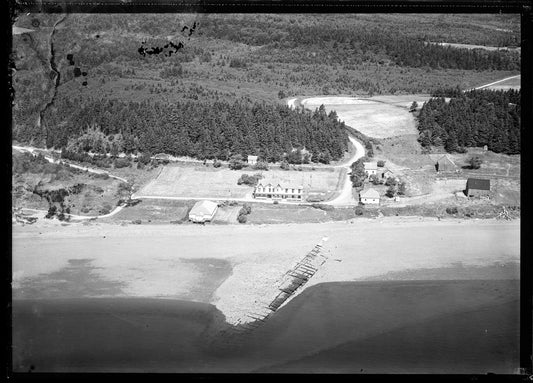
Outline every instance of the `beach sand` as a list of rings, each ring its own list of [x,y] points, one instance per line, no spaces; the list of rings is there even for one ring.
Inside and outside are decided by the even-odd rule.
[[[380,219],[356,219],[351,221],[305,224],[253,225],[146,225],[124,226],[100,223],[91,225],[13,227],[13,294],[14,298],[79,297],[151,297],[188,300],[213,304],[225,315],[228,322],[245,321],[247,313],[263,311],[277,293],[280,282],[287,271],[325,237],[324,254],[329,258],[305,287],[309,287],[319,283],[368,280],[422,279],[416,275],[408,277],[413,270],[454,269],[460,271],[470,270],[462,276],[467,279],[494,279],[499,275],[488,277],[486,270],[501,265],[506,278],[513,274],[517,279],[520,253],[520,220],[508,222],[493,220],[436,220],[411,217],[393,217]],[[454,279],[454,273],[450,272],[443,279]],[[504,265],[515,264],[514,269]]]

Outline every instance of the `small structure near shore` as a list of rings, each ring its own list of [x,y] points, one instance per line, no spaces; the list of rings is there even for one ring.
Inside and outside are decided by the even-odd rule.
[[[200,201],[195,204],[189,213],[189,220],[195,223],[203,223],[211,221],[216,213],[218,209],[218,205],[213,201],[203,200],[205,201]]]
[[[490,180],[484,179],[468,178],[466,186],[465,194],[469,197],[488,197],[490,194]]]

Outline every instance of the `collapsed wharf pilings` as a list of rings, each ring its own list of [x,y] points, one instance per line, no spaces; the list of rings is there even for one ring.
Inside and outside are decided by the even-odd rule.
[[[216,334],[210,345],[210,349],[223,352],[229,349],[236,349],[241,346],[247,337],[255,330],[262,325],[290,298],[294,296],[296,291],[302,288],[328,259],[323,253],[323,248],[322,244],[318,244],[289,270],[283,275],[277,294],[268,305],[258,312],[248,313],[243,316],[242,322],[240,318],[235,325],[230,326]]]

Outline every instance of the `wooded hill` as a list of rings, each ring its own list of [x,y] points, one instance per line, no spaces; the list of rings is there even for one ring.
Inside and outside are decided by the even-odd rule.
[[[512,89],[507,91],[487,90],[474,90],[462,93],[452,89],[448,91],[439,90],[439,94],[454,96],[448,102],[442,97],[435,97],[426,102],[419,112],[418,119],[419,141],[423,147],[443,145],[448,152],[463,152],[465,147],[482,147],[487,144],[489,150],[497,153],[516,154],[520,153],[520,122],[521,92]]]
[[[341,158],[348,147],[348,136],[344,123],[339,122],[334,112],[327,114],[323,106],[314,112],[292,110],[285,106],[260,103],[223,102],[205,103],[189,101],[165,104],[157,102],[129,102],[92,100],[80,105],[77,100],[62,100],[56,111],[47,116],[47,134],[39,136],[50,147],[99,152],[149,152],[153,154],[162,152],[177,156],[188,156],[200,158],[227,160],[234,154],[249,155],[259,155],[261,159],[271,162],[280,161],[295,148],[305,149],[310,152],[311,161],[327,163]],[[23,142],[38,138],[35,131],[18,130],[14,132],[14,139]]]

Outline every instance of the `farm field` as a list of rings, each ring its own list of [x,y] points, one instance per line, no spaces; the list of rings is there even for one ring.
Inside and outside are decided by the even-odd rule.
[[[429,96],[420,95],[404,96],[382,96],[366,98],[362,99],[350,97],[320,97],[306,98],[301,100],[301,104],[312,111],[322,105],[324,105],[328,113],[332,110],[336,111],[339,119],[367,136],[375,138],[384,138],[417,133],[414,117],[408,111],[409,106],[415,101],[420,104],[428,99]]]
[[[233,198],[252,198],[253,188],[249,186],[236,184],[242,174],[252,175],[259,173],[263,175],[262,182],[280,183],[290,185],[303,185],[305,194],[311,193],[321,193],[326,196],[332,194],[336,191],[339,181],[340,169],[329,168],[311,171],[307,170],[297,171],[289,171],[273,169],[267,171],[245,170],[237,171],[226,169],[216,169],[211,167],[168,165],[161,172],[158,177],[150,182],[138,192],[138,196],[185,197],[193,197],[218,199]]]

